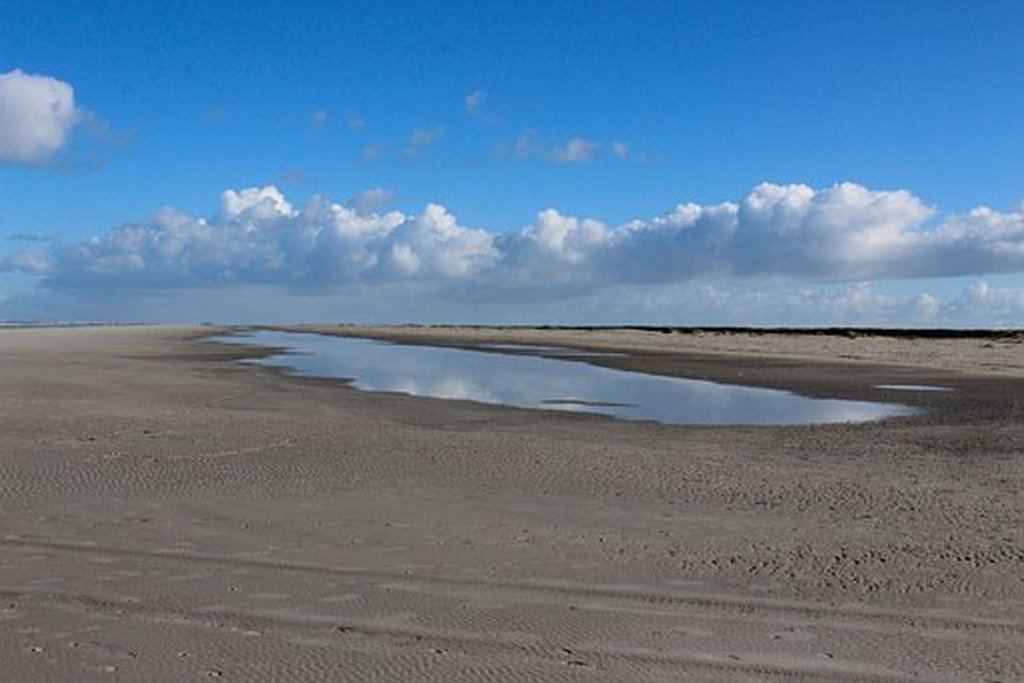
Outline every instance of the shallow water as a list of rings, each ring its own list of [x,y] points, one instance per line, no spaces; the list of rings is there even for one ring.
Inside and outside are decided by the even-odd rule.
[[[895,391],[914,391],[937,392],[949,392],[956,390],[951,387],[931,385],[903,384],[879,384],[872,387],[876,389]]]
[[[916,408],[886,403],[811,398],[784,391],[646,374],[607,368],[575,360],[508,353],[392,343],[375,340],[289,332],[259,331],[212,338],[217,342],[287,348],[288,352],[243,362],[284,368],[294,375],[345,379],[356,389],[531,408],[593,413],[624,419],[679,424],[722,425],[799,425],[844,422],[861,422],[917,413]]]

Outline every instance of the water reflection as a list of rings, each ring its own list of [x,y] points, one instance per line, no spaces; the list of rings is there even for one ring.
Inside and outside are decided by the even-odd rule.
[[[956,390],[951,387],[928,385],[906,384],[878,384],[873,387],[880,390],[901,391],[916,391],[939,392],[950,392]]]
[[[215,338],[219,342],[287,348],[289,352],[247,362],[285,368],[295,375],[345,379],[358,389],[531,408],[596,413],[629,420],[651,420],[663,423],[717,425],[794,425],[843,422],[860,422],[916,413],[914,408],[893,404],[825,399],[814,399],[782,391],[644,374],[600,367],[582,361],[517,354],[391,343],[374,340],[289,332],[261,331]]]

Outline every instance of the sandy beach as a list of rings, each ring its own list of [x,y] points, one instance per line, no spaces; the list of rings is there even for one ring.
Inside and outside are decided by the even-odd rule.
[[[685,427],[357,391],[335,381],[292,378],[274,370],[229,362],[255,351],[200,341],[225,327],[115,327],[0,329],[0,677],[10,681],[298,681],[761,681],[1024,680],[1024,348],[1020,335],[953,338],[520,328],[306,327],[327,333],[459,346],[492,343],[552,344],[629,353],[590,362],[657,373],[787,389],[815,396],[901,401],[927,410],[921,415],[873,423],[794,427]],[[881,383],[951,386],[957,391],[878,394]]]

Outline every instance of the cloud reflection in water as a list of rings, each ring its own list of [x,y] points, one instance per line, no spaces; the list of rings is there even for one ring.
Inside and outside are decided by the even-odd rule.
[[[217,338],[220,342],[287,348],[291,351],[246,362],[284,368],[296,375],[347,379],[357,389],[530,408],[603,414],[622,419],[678,424],[723,425],[795,425],[868,421],[917,413],[914,408],[895,404],[806,397],[784,391],[646,374],[601,367],[583,361],[515,354],[385,342],[375,340],[289,332],[261,331]]]

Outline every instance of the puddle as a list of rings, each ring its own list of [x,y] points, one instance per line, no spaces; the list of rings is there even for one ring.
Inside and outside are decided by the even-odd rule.
[[[243,362],[283,368],[295,375],[344,379],[357,389],[530,408],[593,413],[629,420],[652,421],[673,424],[726,425],[797,425],[868,421],[919,413],[909,406],[884,403],[811,398],[784,391],[646,374],[601,367],[577,360],[396,343],[304,333],[261,331],[211,338],[224,343],[288,348],[289,352]]]
[[[895,391],[913,391],[936,392],[951,392],[956,390],[951,387],[928,385],[904,384],[879,384],[872,387],[876,389]]]

